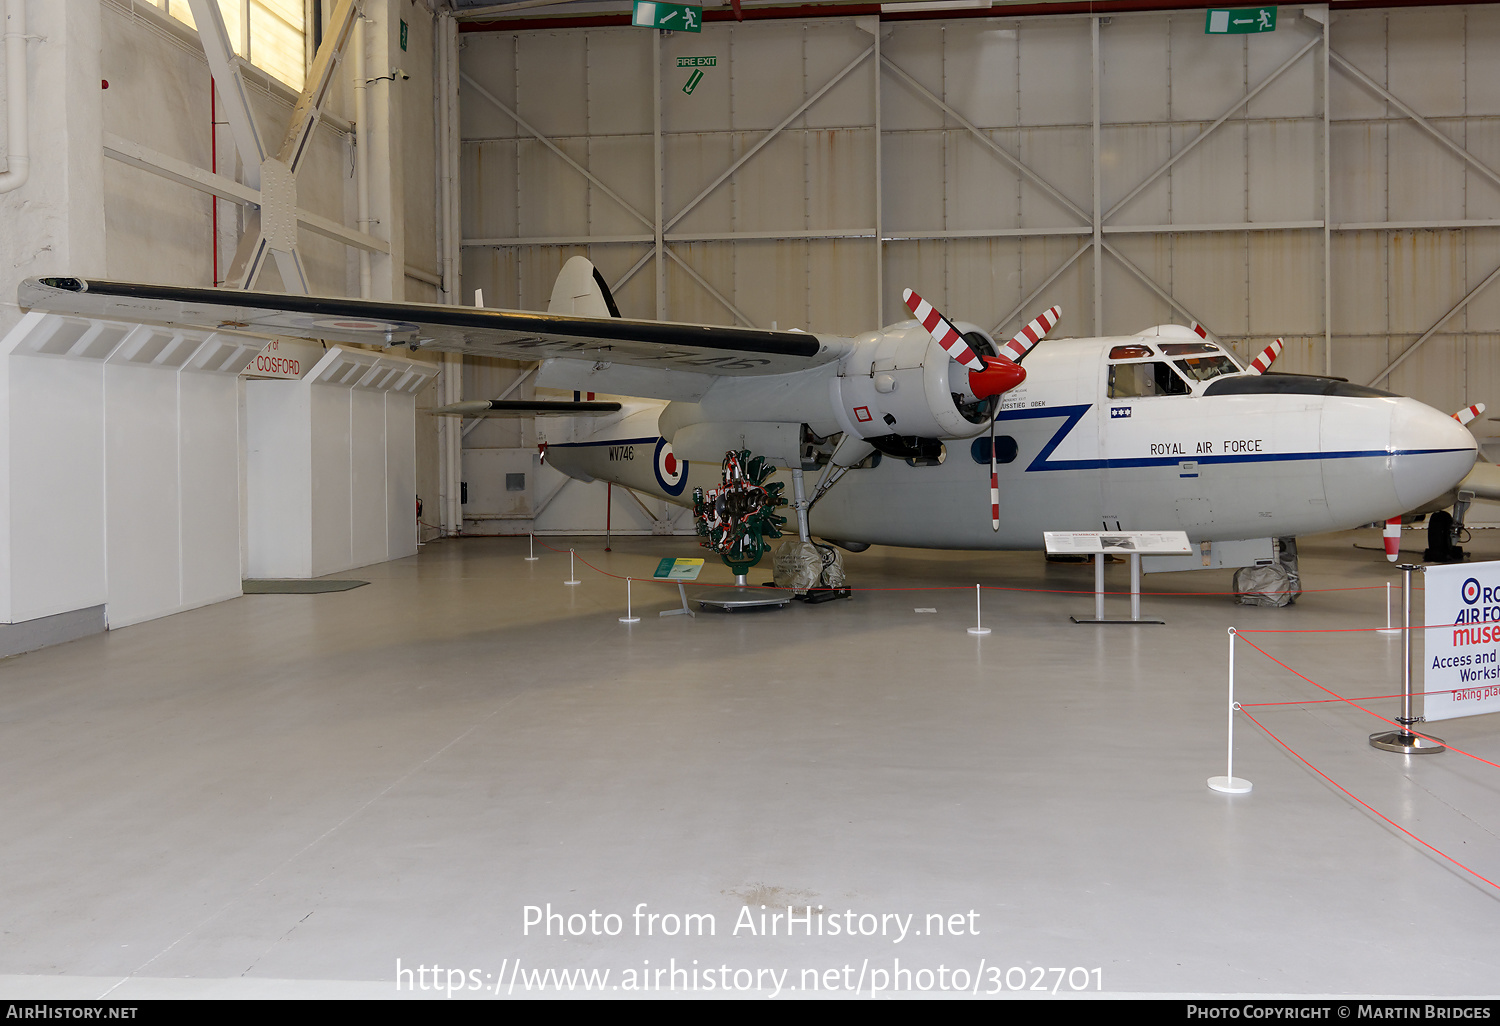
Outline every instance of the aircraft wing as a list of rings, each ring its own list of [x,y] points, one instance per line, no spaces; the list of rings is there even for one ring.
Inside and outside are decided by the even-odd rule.
[[[118,321],[378,345],[523,360],[568,360],[590,369],[590,389],[671,399],[702,393],[719,376],[773,375],[803,370],[836,360],[845,352],[844,339],[821,340],[809,333],[393,302],[124,283],[70,278],[44,278],[24,280],[17,293],[21,307]],[[607,388],[612,378],[647,391]],[[622,365],[623,374],[609,375],[612,366]]]

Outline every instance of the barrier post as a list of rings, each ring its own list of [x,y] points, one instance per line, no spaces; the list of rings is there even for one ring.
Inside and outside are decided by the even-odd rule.
[[[626,617],[619,618],[620,622],[629,624],[632,623],[640,622],[640,617],[633,617],[631,605],[631,578],[627,577],[627,613]]]
[[[1388,580],[1385,584],[1385,607],[1387,615],[1387,622],[1386,627],[1377,629],[1377,633],[1390,636],[1402,633],[1401,629],[1393,626],[1391,619],[1391,584]]]
[[[1238,707],[1234,697],[1234,665],[1236,628],[1230,626],[1228,630],[1229,640],[1229,653],[1228,672],[1229,686],[1227,728],[1227,767],[1225,776],[1215,776],[1208,778],[1207,783],[1210,788],[1223,793],[1235,794],[1251,792],[1253,786],[1250,781],[1233,776],[1233,734],[1234,714]]]
[[[1101,552],[1094,555],[1096,620],[1104,620],[1104,554]]]
[[[525,561],[535,561],[539,558],[535,556],[534,549],[534,532],[529,532],[528,536],[529,540],[529,554]]]
[[[576,577],[576,572],[574,569],[574,560],[575,550],[570,547],[570,579],[564,581],[564,585],[577,585],[581,583]]]
[[[1369,742],[1374,748],[1400,754],[1434,754],[1446,750],[1441,739],[1419,736],[1409,729],[1411,724],[1422,722],[1422,718],[1413,716],[1411,669],[1411,630],[1410,617],[1411,595],[1411,574],[1418,566],[1403,563],[1399,568],[1403,573],[1403,690],[1402,713],[1395,721],[1401,725],[1398,730],[1380,732],[1370,735]]]
[[[991,630],[982,626],[981,594],[980,591],[981,585],[976,583],[976,626],[967,630],[972,635],[986,635],[992,632]]]

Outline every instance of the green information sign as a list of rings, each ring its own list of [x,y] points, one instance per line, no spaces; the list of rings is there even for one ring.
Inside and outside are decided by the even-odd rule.
[[[689,68],[716,67],[717,56],[700,56],[696,57],[680,57],[676,58],[676,66],[679,68]]]
[[[1243,34],[1275,31],[1277,7],[1259,7],[1240,9],[1211,9],[1207,11],[1205,34]]]
[[[660,562],[653,575],[653,579],[678,580],[696,580],[704,565],[705,560],[701,558],[663,558]]]
[[[653,0],[634,0],[632,22],[635,26],[677,31],[701,32],[702,18],[702,6],[657,2]]]

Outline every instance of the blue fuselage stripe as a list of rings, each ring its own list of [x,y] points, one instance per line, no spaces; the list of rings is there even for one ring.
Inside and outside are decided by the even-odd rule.
[[[1458,449],[1377,450],[1358,450],[1319,452],[1263,453],[1127,458],[1116,459],[1048,460],[1051,455],[1091,408],[1091,404],[1001,411],[996,416],[997,425],[1001,422],[1063,417],[1063,424],[1026,468],[1026,472],[1043,471],[1088,470],[1178,466],[1184,462],[1195,462],[1201,465],[1329,460],[1371,459],[1467,451]]]

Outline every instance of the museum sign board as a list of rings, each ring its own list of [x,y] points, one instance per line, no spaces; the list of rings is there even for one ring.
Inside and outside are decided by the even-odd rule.
[[[1430,721],[1500,711],[1500,562],[1427,566],[1425,573],[1425,641],[1424,718]]]

